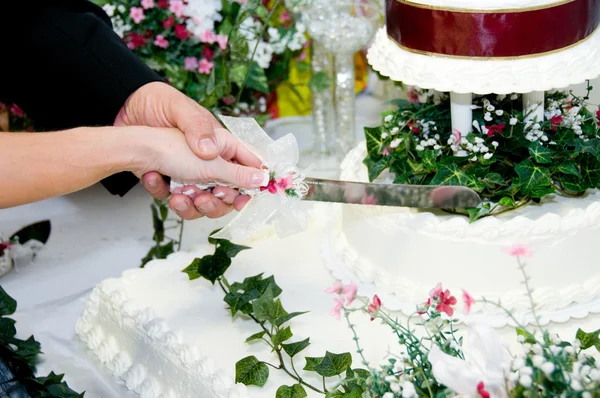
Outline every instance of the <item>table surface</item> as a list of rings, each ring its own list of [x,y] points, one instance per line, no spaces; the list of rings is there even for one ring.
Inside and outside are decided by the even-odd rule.
[[[92,288],[106,278],[117,277],[126,269],[136,267],[152,245],[152,223],[150,209],[152,200],[139,185],[123,198],[112,196],[98,184],[77,193],[36,203],[0,211],[0,236],[7,237],[27,224],[46,219],[52,221],[52,232],[47,245],[32,264],[10,272],[0,280],[0,284],[18,303],[18,311],[14,316],[19,336],[26,337],[32,334],[41,342],[44,354],[38,369],[39,375],[52,371],[65,374],[67,383],[76,391],[86,391],[86,397],[138,397],[129,392],[89,354],[75,336],[74,327]],[[225,225],[234,214],[217,220],[203,219],[186,223],[182,246],[182,251],[205,241],[209,232]],[[379,112],[384,108],[380,100],[365,96],[357,98],[357,136],[362,138],[362,126],[379,124]],[[301,147],[306,137],[297,137]]]

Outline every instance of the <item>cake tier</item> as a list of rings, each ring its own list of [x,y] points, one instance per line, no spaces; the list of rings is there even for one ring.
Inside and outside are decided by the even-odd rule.
[[[530,302],[522,284],[523,278],[515,260],[502,250],[514,244],[531,245],[534,256],[526,259],[526,272],[531,278],[534,299],[544,320],[564,321],[570,317],[584,316],[589,311],[599,311],[600,271],[596,245],[600,238],[600,192],[594,191],[581,198],[546,197],[540,205],[532,205],[498,216],[487,217],[470,224],[466,217],[439,212],[400,208],[353,206],[345,206],[339,227],[332,235],[331,247],[335,258],[340,259],[338,267],[382,294],[386,294],[387,305],[410,314],[432,287],[440,281],[453,292],[463,289],[479,297],[484,296],[492,300],[500,300],[526,322],[532,321],[529,311]],[[361,161],[367,156],[364,142],[349,153],[342,166],[341,180],[368,181],[367,170]],[[494,308],[488,308],[472,316],[495,316]]]
[[[552,39],[545,34],[537,36],[533,31],[526,39],[545,40],[540,47],[554,49],[529,55],[526,48],[513,51],[519,56],[496,56],[493,49],[501,40],[490,39],[486,35],[494,34],[497,24],[493,19],[487,20],[491,25],[479,32],[464,29],[479,29],[478,16],[470,23],[454,26],[452,20],[446,21],[449,25],[444,29],[457,29],[456,35],[451,32],[429,33],[429,27],[421,27],[423,34],[431,33],[432,37],[419,45],[419,34],[408,40],[412,46],[400,46],[389,35],[405,38],[415,30],[410,27],[410,32],[397,32],[402,26],[393,26],[394,18],[388,18],[388,25],[379,31],[368,53],[368,60],[372,67],[383,75],[397,81],[423,88],[447,92],[489,94],[522,93],[562,88],[595,78],[600,75],[600,29],[594,28],[594,20],[598,18],[597,14],[589,20],[589,35],[578,36],[570,45],[551,47],[546,44],[559,41],[567,35],[561,33]],[[567,3],[550,0],[538,0],[530,2],[521,2],[513,0],[502,0],[490,2],[478,2],[474,0],[415,0],[401,2],[408,5],[417,5],[417,8],[459,10],[458,15],[463,12],[483,15],[487,12],[499,12],[527,10]],[[567,34],[571,29],[575,30],[585,22],[569,22],[568,18],[563,18]],[[463,54],[465,47],[474,52],[476,45],[483,47],[484,55],[471,56]],[[458,56],[425,49],[430,47],[457,52]],[[387,12],[390,13],[397,0],[388,0]],[[556,21],[546,24],[551,30]],[[503,43],[505,50],[513,44]],[[589,7],[597,7],[597,3],[590,3]],[[526,22],[520,22],[525,26],[532,26]],[[431,29],[440,26],[438,22]],[[481,38],[471,38],[480,34]],[[560,12],[556,14],[560,21]],[[511,39],[510,43],[519,42]]]

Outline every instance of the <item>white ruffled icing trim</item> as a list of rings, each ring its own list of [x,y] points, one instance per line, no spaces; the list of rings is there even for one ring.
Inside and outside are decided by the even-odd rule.
[[[588,79],[594,79],[600,75],[600,28],[588,39],[577,45],[562,51],[542,56],[512,60],[472,60],[422,55],[404,50],[388,37],[385,26],[376,35],[375,41],[368,51],[367,59],[374,70],[391,79],[423,88],[447,92],[486,94],[490,93],[505,94],[548,90],[562,88],[581,83]]]

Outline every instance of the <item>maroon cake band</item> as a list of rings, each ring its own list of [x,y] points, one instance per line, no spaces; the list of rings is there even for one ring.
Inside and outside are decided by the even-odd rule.
[[[600,0],[571,0],[543,7],[520,10],[483,11],[477,10],[444,9],[411,3],[404,0],[387,0],[386,19],[388,36],[408,51],[458,57],[518,57],[538,55],[564,49],[582,41],[594,33],[600,24]]]

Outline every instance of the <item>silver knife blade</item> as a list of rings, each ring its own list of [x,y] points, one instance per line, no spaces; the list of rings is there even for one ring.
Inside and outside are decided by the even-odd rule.
[[[458,186],[434,186],[420,185],[364,183],[312,178],[307,177],[304,181],[309,187],[309,192],[301,199],[309,201],[385,206],[406,207],[426,209],[439,208],[454,209],[475,208],[481,203],[481,199],[477,193],[468,187]]]

